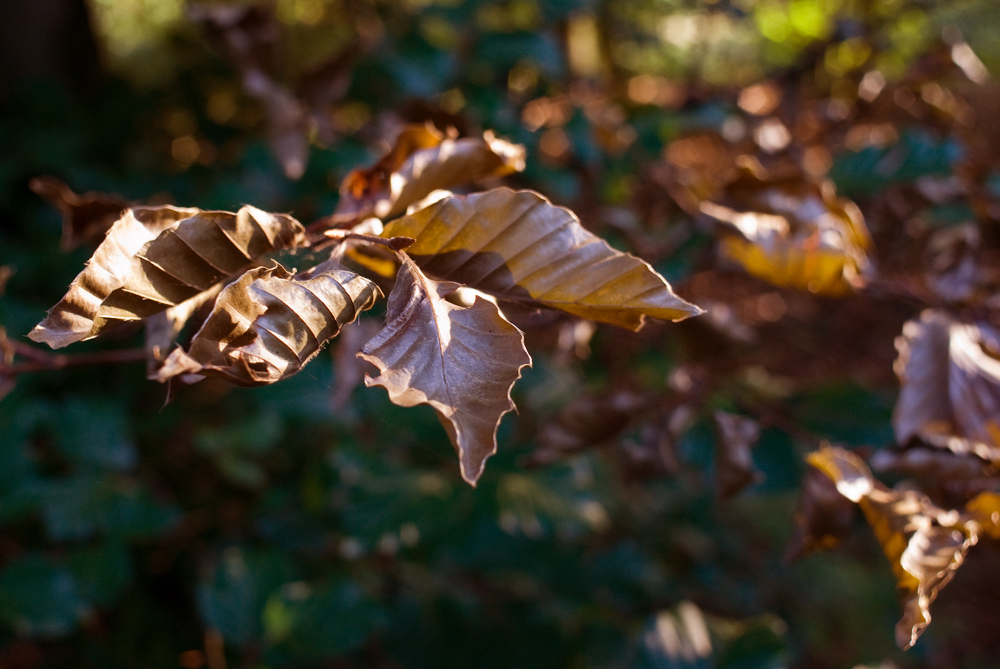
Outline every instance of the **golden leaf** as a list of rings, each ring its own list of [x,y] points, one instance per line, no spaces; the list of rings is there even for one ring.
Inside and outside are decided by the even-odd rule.
[[[555,206],[538,193],[498,188],[484,193],[446,197],[419,211],[386,224],[383,237],[404,236],[417,239],[407,252],[424,271],[437,278],[458,281],[502,299],[558,309],[582,317],[638,331],[645,316],[676,321],[702,312],[673,293],[668,283],[643,260],[616,250],[581,226],[576,216],[567,209]]]

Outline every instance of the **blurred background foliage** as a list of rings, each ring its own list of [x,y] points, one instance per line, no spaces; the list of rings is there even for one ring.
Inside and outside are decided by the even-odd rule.
[[[400,410],[379,390],[357,390],[338,342],[293,380],[251,391],[206,380],[164,406],[164,388],[146,381],[139,362],[23,374],[0,405],[0,667],[694,667],[987,667],[995,662],[1000,625],[994,603],[996,548],[979,546],[935,609],[935,622],[915,648],[904,654],[894,645],[895,579],[872,534],[860,519],[841,549],[785,561],[807,453],[823,438],[869,453],[892,445],[893,339],[922,304],[910,294],[830,296],[770,284],[718,259],[714,231],[684,204],[687,192],[716,188],[737,154],[750,152],[769,168],[795,164],[804,179],[828,177],[865,213],[882,275],[904,282],[924,265],[919,243],[938,230],[989,217],[1000,183],[992,163],[1000,99],[988,76],[1000,67],[1000,4],[985,0],[277,0],[260,11],[248,52],[228,50],[200,9],[182,0],[10,0],[0,12],[0,264],[14,270],[0,302],[0,320],[11,338],[21,338],[59,297],[93,249],[59,250],[60,213],[28,189],[31,177],[53,174],[77,190],[116,193],[131,200],[233,210],[245,203],[310,221],[333,212],[343,176],[383,152],[402,123],[429,121],[470,134],[485,128],[528,148],[527,170],[509,179],[574,209],[588,228],[648,261],[709,314],[681,325],[653,324],[636,334],[535,313],[520,318],[535,362],[513,393],[520,412],[502,423],[499,449],[475,490],[463,484],[446,436],[428,407]],[[749,486],[729,499],[720,494],[714,411],[745,413],[762,421]],[[142,346],[140,333],[84,344],[83,353]],[[267,93],[248,91],[246,71],[259,65],[274,84]],[[975,196],[951,197],[946,187],[961,177]]]

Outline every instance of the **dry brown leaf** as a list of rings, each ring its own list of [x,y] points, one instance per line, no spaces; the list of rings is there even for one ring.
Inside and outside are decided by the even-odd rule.
[[[156,380],[169,351],[185,326],[194,314],[216,299],[223,287],[221,282],[211,288],[198,294],[187,300],[145,319],[147,378]]]
[[[345,325],[353,321],[360,312],[372,306],[381,293],[371,281],[349,271],[333,270],[316,274],[307,279],[297,280],[280,265],[270,268],[256,268],[247,272],[218,295],[212,312],[192,340],[188,350],[175,349],[165,362],[157,378],[163,383],[176,376],[192,374],[219,377],[244,387],[270,384],[296,374]]]
[[[795,513],[793,531],[785,552],[786,563],[806,556],[814,552],[833,548],[849,535],[852,527],[855,507],[853,502],[839,493],[835,485],[827,475],[814,468],[809,468],[805,476],[797,508]]]
[[[760,427],[756,420],[722,411],[716,411],[714,417],[718,430],[718,438],[716,444],[715,470],[717,494],[722,498],[732,497],[745,487],[760,480],[761,476],[753,467],[751,449],[759,439]]]
[[[456,284],[429,280],[410,258],[401,253],[402,267],[388,301],[386,327],[357,354],[378,367],[380,376],[365,378],[366,386],[384,386],[394,404],[407,407],[426,403],[434,408],[458,453],[463,478],[474,486],[483,470],[486,459],[497,451],[496,433],[502,416],[514,408],[509,393],[522,368],[532,363],[524,346],[522,333],[505,319],[495,304],[479,297],[471,307],[462,308],[443,299],[456,288]]]
[[[584,229],[572,211],[556,206],[537,193],[500,188],[467,196],[450,196],[412,214],[386,224],[383,237],[406,236],[418,240],[406,251],[430,276],[460,282],[502,299],[557,309],[585,318],[638,330],[647,316],[675,322],[702,312],[673,293],[668,283],[643,260],[611,248],[606,242]]]
[[[1000,462],[1000,346],[1000,337],[989,325],[958,322],[943,311],[929,309],[904,325],[902,335],[895,340],[899,355],[893,366],[902,386],[892,418],[897,442],[903,444],[915,437],[935,446],[948,448],[958,453],[972,453],[992,462]]]
[[[113,224],[130,205],[128,201],[117,195],[97,192],[75,193],[61,180],[50,176],[42,176],[31,179],[28,187],[62,212],[62,231],[61,246],[64,251],[70,250],[85,242],[98,242]]]
[[[436,190],[451,188],[489,177],[497,177],[524,170],[525,150],[523,146],[512,144],[487,132],[481,137],[456,139],[442,134],[429,125],[409,125],[403,129],[391,150],[372,168],[352,171],[345,179],[341,188],[341,199],[333,218],[339,221],[357,220],[372,215],[385,219],[397,216],[405,212],[408,206]]]
[[[85,268],[72,283],[66,295],[28,335],[34,341],[48,343],[53,349],[95,337],[116,323],[140,320],[188,300],[241,270],[265,253],[302,245],[305,231],[296,220],[287,215],[271,214],[246,205],[235,213],[161,206],[130,208],[114,225]]]
[[[831,181],[817,183],[801,174],[776,179],[768,175],[754,161],[744,160],[740,177],[727,188],[725,196],[716,201],[701,201],[700,212],[728,225],[735,234],[724,235],[720,242],[721,254],[743,266],[748,272],[774,284],[832,296],[841,295],[862,284],[869,265],[865,251],[871,243],[860,209],[852,201],[837,197]]]
[[[826,446],[808,456],[808,462],[828,476],[841,494],[860,505],[896,575],[904,615],[896,627],[896,643],[903,649],[911,647],[931,621],[929,606],[961,565],[969,548],[977,542],[982,527],[978,522],[956,511],[946,511],[937,507],[924,495],[912,490],[890,490],[875,479],[866,465],[858,456],[841,448]]]
[[[631,419],[648,405],[648,399],[629,390],[619,390],[608,394],[597,396],[588,394],[576,398],[557,415],[555,419],[543,425],[538,434],[538,447],[530,458],[534,464],[544,464],[568,455],[610,440],[626,427]]]
[[[362,385],[365,377],[365,368],[369,366],[356,355],[367,342],[376,336],[381,328],[375,319],[360,319],[345,329],[339,338],[334,361],[334,387],[330,399],[330,408],[333,413],[340,413],[348,408],[350,399],[355,389]]]
[[[980,526],[984,532],[994,539],[1000,539],[1000,492],[986,491],[979,494],[966,504],[966,511]]]

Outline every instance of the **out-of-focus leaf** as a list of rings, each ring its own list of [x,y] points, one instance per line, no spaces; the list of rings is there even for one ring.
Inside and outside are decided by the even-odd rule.
[[[967,503],[965,509],[989,536],[994,539],[1000,539],[1000,492],[986,491],[979,494]]]
[[[281,163],[288,179],[299,179],[304,173],[309,154],[308,129],[308,116],[304,105],[287,86],[275,80],[280,38],[280,31],[272,10],[261,4],[196,6],[189,11],[191,17],[205,25],[222,46],[227,55],[240,71],[245,91],[261,102],[266,112],[268,142],[273,153]]]
[[[400,134],[393,148],[371,168],[354,171],[346,177],[341,187],[341,199],[334,216],[334,220],[359,220],[371,214],[384,219],[403,214],[410,205],[437,190],[450,188],[492,176],[497,177],[524,170],[525,150],[523,146],[512,144],[487,132],[482,137],[456,139],[442,134],[429,125],[406,126]]]
[[[806,473],[794,519],[794,527],[785,552],[785,561],[789,562],[806,556],[814,552],[833,548],[850,534],[854,513],[854,505],[851,500],[839,493],[833,481],[822,472],[810,467]]]
[[[760,437],[760,426],[756,421],[748,417],[737,415],[722,411],[716,411],[714,416],[719,436],[716,447],[716,485],[718,495],[723,498],[732,497],[745,487],[759,480],[761,475],[753,468],[751,449]]]
[[[85,268],[72,283],[66,295],[28,335],[32,340],[46,343],[55,348],[95,337],[119,322],[140,320],[188,300],[242,269],[263,254],[284,248],[295,247],[303,242],[304,230],[291,216],[268,213],[246,205],[236,213],[160,206],[130,208],[114,225]]]
[[[622,390],[598,396],[586,395],[574,399],[554,420],[542,426],[538,434],[538,447],[532,455],[532,461],[541,464],[547,463],[576,452],[608,441],[620,432],[637,413],[647,406],[647,398],[626,390]]]
[[[65,567],[33,552],[7,564],[0,573],[0,618],[23,635],[38,637],[56,637],[63,636],[75,627],[80,619],[89,613],[90,606],[82,596],[71,571]]]
[[[352,394],[356,388],[362,385],[365,376],[364,363],[356,355],[366,343],[377,335],[380,328],[377,322],[372,319],[361,319],[350,327],[345,329],[339,340],[335,358],[335,384],[330,400],[330,408],[336,414],[347,408]]]
[[[833,296],[841,295],[860,285],[869,266],[865,251],[871,244],[861,211],[852,201],[837,197],[832,182],[816,183],[802,175],[774,178],[767,175],[758,165],[745,161],[739,178],[729,185],[724,196],[715,201],[702,201],[698,208],[703,214],[732,226],[733,230],[722,238],[720,248],[722,255],[740,264],[750,273],[775,284]]]
[[[483,471],[486,459],[496,452],[496,433],[502,416],[514,408],[509,393],[522,368],[531,364],[521,332],[507,321],[493,302],[478,297],[471,307],[461,308],[443,299],[457,288],[456,284],[429,280],[409,257],[401,254],[403,265],[388,301],[386,327],[357,354],[378,367],[381,375],[364,379],[368,386],[379,385],[386,388],[392,401],[401,406],[432,405],[459,454],[462,477],[473,486]]]
[[[1000,462],[1000,335],[989,325],[958,322],[941,310],[924,310],[919,318],[906,322],[901,336],[896,339],[898,355],[894,368],[902,386],[893,416],[893,425],[897,441],[902,444],[915,437],[935,446],[948,448],[958,453],[972,452],[985,460]]]
[[[100,546],[79,549],[70,554],[68,561],[69,567],[76,581],[81,596],[93,603],[104,606],[112,604],[119,594],[129,583],[132,576],[132,561],[128,549],[121,542],[110,541]]]
[[[99,531],[118,539],[143,538],[153,536],[171,527],[176,519],[176,510],[156,502],[145,489],[140,488],[133,482],[84,475],[49,483],[44,486],[42,512],[48,536],[53,540],[80,539],[89,538]]]
[[[406,252],[429,274],[442,279],[458,281],[502,299],[558,309],[585,318],[638,330],[647,316],[676,321],[702,312],[676,295],[666,281],[641,259],[618,251],[582,227],[573,212],[553,205],[536,192],[499,188],[484,193],[447,197],[417,212],[388,223],[382,236],[408,236],[417,240]]]
[[[961,303],[971,301],[980,294],[993,277],[986,276],[976,257],[980,244],[978,228],[971,223],[942,229],[935,232],[928,241],[925,253],[927,270],[926,275],[927,284],[936,295],[949,302]]]
[[[201,584],[198,589],[198,609],[206,625],[219,631],[225,640],[235,644],[244,644],[261,637],[264,630],[262,617],[268,597],[279,590],[281,586],[294,578],[293,570],[287,558],[282,554],[260,551],[245,551],[234,546],[223,551],[211,579]]]
[[[64,251],[68,251],[84,243],[97,242],[120,217],[123,211],[131,206],[130,202],[118,195],[97,192],[75,193],[63,181],[51,176],[42,176],[31,179],[28,187],[61,211],[63,219],[61,246]]]
[[[701,132],[673,141],[665,150],[666,165],[670,167],[666,174],[658,175],[659,181],[664,182],[670,195],[680,207],[690,214],[698,214],[700,202],[714,200],[720,196],[726,184],[734,180],[738,175],[735,149],[719,135],[713,132]]]
[[[346,324],[352,322],[360,312],[372,306],[381,293],[376,285],[363,277],[345,270],[333,270],[316,274],[307,279],[297,280],[280,265],[270,268],[257,268],[249,271],[221,292],[209,317],[194,337],[187,352],[176,348],[164,363],[157,378],[163,383],[175,376],[191,374],[216,376],[243,386],[266,385],[295,374]]]
[[[931,621],[929,606],[961,565],[969,548],[977,542],[981,528],[979,523],[956,511],[946,511],[937,507],[924,495],[912,490],[890,490],[874,478],[867,466],[858,456],[841,448],[826,446],[808,456],[808,462],[828,476],[841,494],[860,505],[896,575],[904,615],[896,627],[896,643],[903,649],[911,647]]]

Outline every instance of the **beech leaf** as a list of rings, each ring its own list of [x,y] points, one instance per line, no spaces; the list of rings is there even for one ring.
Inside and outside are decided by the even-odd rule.
[[[370,280],[345,270],[334,270],[316,274],[305,280],[297,280],[280,265],[270,268],[256,268],[247,272],[218,295],[212,312],[192,340],[188,352],[176,348],[165,361],[158,378],[162,383],[174,377],[190,374],[219,377],[241,386],[256,386],[270,384],[295,374],[345,325],[353,321],[361,311],[370,308],[382,293]]]
[[[557,309],[585,318],[638,331],[646,316],[675,321],[701,313],[700,309],[675,295],[668,283],[643,260],[616,250],[584,228],[572,211],[556,206],[537,193],[499,188],[482,193],[447,197],[419,211],[386,224],[383,237],[406,236],[417,240],[406,252],[431,276],[465,284],[502,299]]]
[[[302,245],[305,231],[296,220],[287,215],[271,214],[246,205],[236,213],[160,206],[131,208],[115,223],[84,269],[72,283],[66,295],[28,335],[34,341],[48,343],[53,349],[95,337],[117,323],[140,320],[188,300],[241,270],[265,253]]]
[[[525,165],[525,147],[496,138],[490,131],[479,137],[457,139],[444,135],[429,125],[409,125],[403,129],[391,150],[372,168],[352,171],[345,179],[341,188],[341,199],[334,216],[334,220],[356,220],[372,215],[385,219],[403,214],[409,205],[440,189],[446,189],[493,176],[497,177],[523,170]]]
[[[895,340],[898,354],[894,367],[902,385],[893,416],[893,425],[897,441],[902,444],[916,437],[932,445],[963,453],[971,452],[989,461],[1000,463],[1000,336],[990,325],[959,322],[941,310],[928,310],[904,325],[902,335]]]
[[[793,521],[793,530],[783,558],[788,562],[804,557],[814,552],[833,548],[849,535],[852,527],[855,510],[855,504],[840,493],[832,480],[820,470],[810,467],[805,475],[802,489]]]
[[[865,463],[856,455],[841,448],[826,446],[808,456],[809,463],[830,477],[841,494],[859,504],[892,566],[900,594],[903,616],[896,628],[896,642],[904,650],[913,645],[931,621],[929,607],[963,562],[969,548],[977,542],[981,529],[980,523],[963,514],[938,508],[924,495],[915,491],[889,489],[874,478]]]
[[[505,319],[495,304],[478,296],[471,306],[462,308],[443,299],[456,289],[456,284],[429,280],[406,254],[401,254],[402,265],[395,285],[388,298],[386,327],[357,354],[378,367],[379,377],[365,377],[366,386],[384,386],[395,404],[406,407],[427,403],[434,408],[459,455],[462,477],[474,486],[483,470],[486,459],[497,451],[496,433],[502,416],[513,409],[510,391],[522,368],[532,363],[524,344],[522,333]]]
[[[131,204],[121,196],[97,192],[78,194],[73,191],[61,180],[50,176],[34,177],[29,183],[30,189],[47,200],[51,204],[59,209],[63,217],[61,246],[64,251],[69,251],[84,242],[89,242],[101,239],[114,222],[120,218],[123,211]]]

